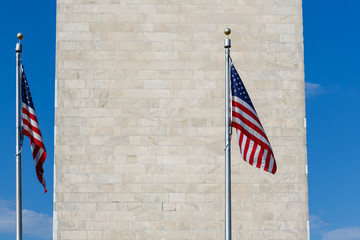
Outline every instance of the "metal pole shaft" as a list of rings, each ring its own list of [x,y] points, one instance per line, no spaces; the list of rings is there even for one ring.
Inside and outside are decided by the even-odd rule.
[[[225,56],[225,202],[226,200],[225,207],[225,240],[232,240],[231,221],[231,148],[230,143],[231,145],[230,138],[230,123],[229,118],[230,120],[229,111],[230,108],[229,103],[230,98],[229,95],[230,71],[230,52],[231,42],[228,38],[224,40]]]
[[[21,177],[21,147],[22,143],[21,134],[21,108],[22,110],[21,103],[21,58],[22,46],[19,41],[16,45],[16,240],[22,240],[22,200]]]

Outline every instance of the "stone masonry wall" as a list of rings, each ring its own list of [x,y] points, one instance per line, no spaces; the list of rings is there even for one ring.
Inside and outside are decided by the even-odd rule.
[[[232,143],[232,223],[234,240],[261,239],[308,239],[308,207],[305,112],[302,19],[302,0],[57,0],[55,163],[54,218],[54,239],[65,240],[99,239],[110,240],[138,239],[157,240],[211,240],[224,239],[225,180],[224,133],[224,28],[230,27],[232,44],[231,53],[232,59],[248,90],[273,148],[279,171],[274,176],[251,166],[242,160],[234,133]]]

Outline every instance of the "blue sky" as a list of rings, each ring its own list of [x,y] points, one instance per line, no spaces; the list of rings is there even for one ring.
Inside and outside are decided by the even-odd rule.
[[[358,68],[360,64],[359,56],[360,52],[360,32],[357,26],[360,22],[360,16],[358,12],[360,1],[353,0],[337,1],[314,1],[307,0],[303,1],[304,21],[305,71],[305,77],[307,89],[307,132],[309,179],[309,197],[311,221],[311,240],[321,239],[328,240],[360,240],[360,189],[358,185],[360,178],[359,170],[360,164],[360,157],[357,153],[359,141],[356,135],[360,133],[359,119],[360,115],[360,72]]]
[[[28,138],[25,138],[22,159],[23,229],[24,240],[52,239],[53,181],[53,147],[55,64],[55,36],[56,6],[55,1],[44,0],[32,1],[18,0],[16,1],[4,1],[0,9],[1,36],[0,41],[0,63],[2,87],[0,89],[0,96],[3,108],[1,116],[5,133],[0,140],[2,152],[0,174],[0,240],[15,239],[15,132],[15,46],[18,41],[16,36],[19,31],[24,33],[22,58],[33,98],[38,119],[47,150],[48,156],[44,165],[46,179],[49,192],[45,195],[41,184],[37,181]]]
[[[357,146],[360,142],[356,136],[360,131],[360,72],[357,68],[360,64],[360,32],[357,26],[360,22],[360,1],[350,0],[337,1],[333,0],[303,1],[305,60],[307,131],[309,178],[309,195],[311,240],[360,240],[360,189],[357,185],[360,180],[360,159]],[[0,66],[3,86],[0,90],[0,96],[3,107],[1,114],[5,133],[1,139],[2,163],[0,170],[0,181],[3,185],[0,189],[0,239],[15,239],[15,66],[15,55],[16,35],[19,31],[24,33],[22,56],[25,68],[48,155],[44,168],[49,192],[44,195],[42,185],[37,182],[28,139],[25,138],[22,163],[24,240],[52,239],[53,161],[54,92],[55,66],[55,31],[56,9],[55,1],[44,0],[32,1],[5,1],[0,9],[0,18],[2,34],[0,40]]]

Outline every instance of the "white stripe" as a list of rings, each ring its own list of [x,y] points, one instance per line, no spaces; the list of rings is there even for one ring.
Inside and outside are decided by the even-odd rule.
[[[246,157],[246,161],[249,162],[250,160],[251,153],[253,149],[254,145],[254,143],[251,139],[250,141],[248,151]]]
[[[244,151],[247,137],[245,136],[247,135],[243,135],[243,137],[241,145],[241,152],[243,156],[244,160],[245,159],[245,155]]]
[[[22,116],[23,119],[27,120],[30,124],[38,129],[39,129],[39,127],[38,122],[30,118],[29,115],[23,113]]]
[[[44,152],[44,149],[40,147],[40,148],[36,156],[37,159],[35,167],[36,166],[37,166],[38,163]]]
[[[261,148],[261,147],[262,146],[258,145],[257,146],[254,157],[253,166],[256,166],[257,164],[258,158]]]
[[[32,136],[39,141],[43,143],[42,137],[38,134],[30,129],[28,126],[29,125],[23,125],[23,128]]]
[[[274,159],[272,154],[270,157],[270,161],[268,171],[271,172],[272,172],[274,163]]]
[[[261,135],[256,131],[254,130],[239,119],[235,117],[233,118],[233,122],[235,122],[239,124],[241,126],[247,131],[251,134],[253,135],[261,141],[263,142],[270,147],[270,143]]]
[[[36,168],[37,162],[38,164],[39,158],[37,156],[38,153],[37,152],[34,158],[33,156],[33,161]],[[34,153],[35,149],[37,145],[34,143],[32,143],[31,146],[31,150],[34,155]]]
[[[260,169],[264,169],[266,161],[267,153],[268,155],[268,150],[266,149],[264,149],[264,153],[262,157],[262,161],[261,164]]]
[[[33,160],[34,162],[35,167],[36,167],[40,159],[44,152],[44,149],[40,147],[38,152],[36,154]],[[34,142],[31,146],[32,152],[34,152],[36,145]]]
[[[36,115],[35,110],[26,104],[24,103],[22,103],[22,107],[28,110],[32,115]]]
[[[245,156],[244,158],[245,153],[244,155],[244,150],[246,142],[246,138],[245,140],[246,136],[244,134],[243,136],[243,140],[241,143],[240,140],[241,131],[237,129],[236,131],[237,135],[237,139],[239,144],[240,149],[240,153],[241,153],[245,161],[246,161]]]

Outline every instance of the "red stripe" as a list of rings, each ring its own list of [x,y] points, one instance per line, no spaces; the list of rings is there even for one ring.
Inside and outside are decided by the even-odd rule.
[[[264,153],[264,148],[261,148],[257,162],[256,167],[259,168],[260,168],[262,162],[262,158]]]
[[[246,140],[245,147],[243,155],[243,158],[246,159],[244,160],[248,162],[248,159],[246,157],[247,155],[250,142],[250,140],[248,137]]]
[[[273,166],[272,173],[275,174],[277,170],[277,165],[274,157],[273,155],[274,161]]]
[[[258,145],[254,142],[252,152],[251,152],[249,164],[253,165],[254,160],[254,156]]]
[[[265,162],[264,170],[267,171],[268,171],[270,161],[272,153],[273,152],[269,151]]]
[[[39,182],[43,185],[45,193],[47,192],[46,185],[46,183],[43,175],[44,173],[43,167],[41,163],[40,165],[40,160],[39,162],[35,168],[37,176]],[[44,158],[42,162],[45,160]]]

